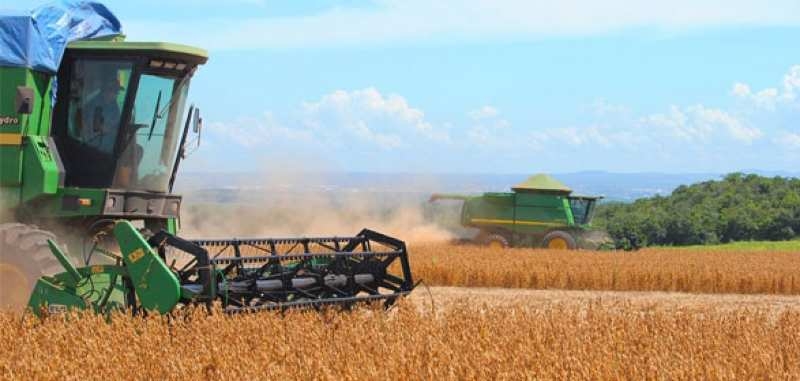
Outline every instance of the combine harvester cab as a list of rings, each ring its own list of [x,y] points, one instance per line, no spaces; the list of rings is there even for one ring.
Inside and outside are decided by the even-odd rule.
[[[189,84],[198,67],[207,61],[207,52],[199,48],[162,42],[128,42],[121,33],[120,23],[104,5],[88,2],[67,2],[44,6],[29,14],[0,15],[0,251],[0,306],[28,304],[36,314],[78,308],[106,312],[121,308],[167,313],[182,305],[219,303],[229,312],[337,305],[348,307],[359,302],[381,302],[388,306],[414,288],[404,242],[365,229],[353,237],[258,239],[187,240],[177,236],[182,197],[172,192],[181,159],[199,143],[202,126],[198,108],[191,107],[184,113]]]
[[[458,200],[463,202],[460,220],[462,226],[476,229],[479,231],[472,241],[498,248],[509,247],[538,247],[561,250],[574,249],[599,249],[610,242],[610,238],[605,231],[592,228],[591,223],[597,202],[602,196],[575,195],[569,187],[546,174],[539,174],[530,177],[525,181],[512,187],[513,192],[491,192],[476,196],[449,194],[433,194],[429,201],[446,200]]]

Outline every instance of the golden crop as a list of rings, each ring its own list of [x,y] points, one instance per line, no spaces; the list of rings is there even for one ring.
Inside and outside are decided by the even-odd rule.
[[[764,309],[709,310],[701,312],[661,311],[640,308],[620,309],[597,300],[580,305],[556,304],[535,308],[522,305],[504,309],[491,309],[484,306],[460,304],[437,313],[407,303],[392,311],[364,310],[348,313],[290,313],[284,316],[268,313],[227,317],[218,313],[211,316],[199,311],[171,321],[161,317],[139,318],[118,314],[107,324],[102,317],[90,315],[56,318],[39,323],[12,313],[0,313],[0,380],[160,379],[577,379],[756,379],[800,377],[800,310],[771,311]]]
[[[427,295],[406,300],[391,311],[363,308],[348,312],[286,312],[227,316],[216,310],[209,316],[201,307],[172,317],[115,315],[109,320],[91,313],[49,317],[43,321],[11,312],[0,312],[0,380],[187,379],[330,379],[357,380],[388,379],[493,379],[800,379],[800,304],[696,304],[682,307],[660,301],[634,303],[616,298],[526,303],[509,291],[514,302],[500,304],[463,298],[429,304]],[[449,285],[580,289],[799,294],[797,253],[757,253],[648,250],[632,253],[558,252],[530,250],[493,251],[473,246],[430,244],[410,248],[415,276],[430,284]]]
[[[423,279],[427,284],[474,287],[498,287],[552,289],[656,291],[670,291],[704,293],[748,293],[800,294],[800,252],[730,252],[664,249],[649,249],[633,252],[556,251],[521,249],[493,250],[481,246],[432,243],[415,245],[409,248],[413,273],[416,279]]]

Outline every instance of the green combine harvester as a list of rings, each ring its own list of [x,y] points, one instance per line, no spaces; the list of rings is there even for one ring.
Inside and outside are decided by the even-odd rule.
[[[0,15],[0,306],[28,306],[36,315],[58,313],[73,309],[86,309],[104,313],[119,309],[166,313],[186,305],[220,303],[226,312],[234,312],[334,305],[348,307],[364,301],[390,304],[414,288],[404,242],[366,229],[349,237],[224,239],[186,239],[178,237],[182,197],[172,192],[179,165],[189,149],[197,148],[202,127],[198,108],[185,107],[190,80],[199,66],[207,61],[207,52],[199,48],[162,42],[128,42],[120,32],[119,21],[101,4],[68,2],[42,7],[31,14]]]
[[[606,232],[592,228],[591,223],[597,201],[603,197],[572,194],[572,190],[562,183],[546,174],[538,174],[513,187],[511,193],[487,193],[477,196],[450,194],[433,194],[429,201],[446,200],[462,200],[461,226],[478,229],[478,233],[472,240],[497,248],[514,247],[538,247],[561,250],[574,249],[600,249],[610,240]]]

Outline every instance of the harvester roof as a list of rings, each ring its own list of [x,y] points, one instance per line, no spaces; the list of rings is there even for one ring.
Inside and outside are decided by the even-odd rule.
[[[127,52],[162,53],[170,53],[187,56],[192,56],[202,64],[208,59],[208,54],[206,50],[196,47],[178,44],[162,42],[136,42],[113,40],[85,40],[72,42],[68,45],[68,49],[77,50],[108,51],[113,52]]]
[[[546,174],[537,174],[530,177],[524,181],[512,187],[512,190],[516,192],[535,192],[537,191],[544,192],[572,193],[571,189],[561,182]]]

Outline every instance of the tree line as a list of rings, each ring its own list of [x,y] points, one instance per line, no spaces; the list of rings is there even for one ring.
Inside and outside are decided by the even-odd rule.
[[[787,240],[795,238],[800,232],[800,178],[766,177],[753,174],[731,173],[720,180],[708,181],[676,188],[669,196],[656,196],[637,200],[632,203],[606,203],[599,205],[595,221],[598,226],[606,229],[619,249],[634,249],[652,245],[685,245],[712,244],[751,240]]]

